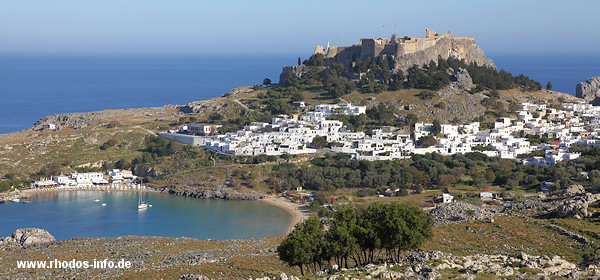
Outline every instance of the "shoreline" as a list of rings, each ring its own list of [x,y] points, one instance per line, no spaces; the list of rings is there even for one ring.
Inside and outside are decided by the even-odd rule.
[[[284,197],[280,196],[269,196],[255,200],[257,201],[277,207],[289,213],[292,217],[291,221],[286,230],[286,234],[288,234],[294,229],[295,225],[305,220],[313,214],[308,205],[295,203]],[[14,193],[12,198],[28,198],[35,193],[65,191],[93,191],[108,192],[111,190],[93,189],[61,189],[54,188],[50,189],[41,190],[35,189],[29,189],[21,190],[17,193]],[[150,189],[143,189],[142,192],[147,192],[160,193],[161,191]],[[140,190],[113,190],[116,192],[137,192]],[[5,202],[11,201],[9,199]]]
[[[108,192],[112,191],[117,192],[138,192],[141,190],[127,189],[108,189],[110,190],[104,189],[64,189],[54,188],[50,188],[48,189],[42,189],[44,190],[36,189],[29,189],[21,190],[21,193],[27,194],[36,193],[46,192],[67,191],[89,191]],[[143,192],[160,192],[160,191],[152,189],[145,188],[140,191]]]
[[[284,210],[292,215],[292,219],[288,228],[286,234],[288,234],[294,229],[295,225],[303,221],[312,215],[312,210],[305,204],[299,204],[292,202],[286,198],[281,196],[271,196],[256,200],[273,206],[275,206]]]

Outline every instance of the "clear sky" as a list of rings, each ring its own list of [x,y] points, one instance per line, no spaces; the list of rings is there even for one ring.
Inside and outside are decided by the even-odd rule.
[[[329,40],[333,45],[358,43],[360,37],[389,37],[395,28],[399,36],[424,36],[425,27],[441,33],[451,30],[456,35],[474,35],[480,46],[487,52],[529,53],[534,52],[599,52],[600,40],[600,1],[517,0],[494,1],[490,0],[440,1],[416,0],[407,1],[301,0],[292,1],[280,0],[163,0],[0,0],[0,52],[121,53],[237,53],[241,54],[274,52],[283,54],[312,52],[315,44],[325,44]]]

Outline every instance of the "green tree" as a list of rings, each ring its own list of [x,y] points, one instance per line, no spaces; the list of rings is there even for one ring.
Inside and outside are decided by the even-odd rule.
[[[224,119],[224,115],[218,112],[215,112],[209,115],[209,121],[214,123],[219,122]]]
[[[418,139],[417,141],[417,145],[421,147],[430,147],[436,145],[436,141],[434,137],[430,135],[426,135],[428,136],[423,136]]]
[[[298,57],[297,63],[299,67],[302,63],[302,61],[300,57]]]
[[[553,89],[552,88],[552,83],[550,82],[549,81],[546,85],[546,89],[549,90]]]
[[[267,78],[266,77],[263,81],[263,85],[268,86],[271,84],[271,79]]]
[[[303,98],[305,98],[303,94],[299,92],[295,92],[290,95],[291,102],[292,101],[301,101],[305,99]]]
[[[415,96],[417,96],[421,99],[423,100],[427,100],[432,99],[435,95],[435,93],[431,91],[427,90],[424,90],[422,91]]]
[[[413,203],[400,203],[395,202],[388,204],[383,204],[374,208],[380,211],[377,215],[376,226],[379,237],[380,236],[382,249],[385,249],[390,259],[395,262],[399,262],[401,254],[404,251],[416,249],[433,236],[432,227],[432,219],[419,207]],[[372,207],[378,205],[372,203]]]
[[[321,136],[315,136],[312,141],[311,144],[313,146],[318,148],[322,148],[328,146],[329,144],[326,138],[327,137]]]
[[[434,136],[438,135],[441,131],[441,125],[438,119],[435,119],[432,124],[431,131],[431,135],[435,135]]]
[[[319,53],[315,54],[314,54],[307,60],[306,60],[304,64],[307,66],[323,66],[325,63],[325,58],[323,54]]]
[[[323,230],[323,224],[315,217],[311,217],[299,224],[298,224],[294,230],[288,235],[278,247],[277,251],[280,258],[291,266],[297,266],[301,269],[301,274],[304,275],[304,268],[312,268],[313,271],[316,271],[316,265],[321,265],[324,259],[325,245]]]

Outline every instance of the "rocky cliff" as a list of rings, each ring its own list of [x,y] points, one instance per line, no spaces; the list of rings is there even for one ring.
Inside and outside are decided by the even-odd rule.
[[[395,57],[395,70],[400,70],[405,71],[413,65],[423,65],[427,64],[432,60],[437,61],[439,57],[446,59],[450,58],[463,59],[468,63],[475,63],[481,66],[488,66],[496,69],[494,62],[490,59],[486,57],[482,49],[479,47],[474,39],[458,39],[450,37],[439,39],[434,46],[412,53],[406,54],[401,56]]]
[[[596,105],[600,105],[600,76],[590,78],[583,82],[577,84],[576,89],[576,96],[583,99],[589,103]]]

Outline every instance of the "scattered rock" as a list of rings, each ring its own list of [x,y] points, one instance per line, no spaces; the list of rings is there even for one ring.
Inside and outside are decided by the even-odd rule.
[[[206,276],[197,274],[185,274],[187,275],[182,275],[178,277],[178,280],[211,280],[213,279]]]
[[[566,190],[565,190],[560,194],[563,196],[570,196],[584,193],[586,192],[583,186],[581,185],[569,185]]]
[[[548,213],[552,212],[556,210],[560,204],[560,202],[554,201],[544,201],[540,198],[535,198],[531,199],[527,199],[523,201],[514,203],[515,202],[505,203],[502,211],[506,214],[516,214],[519,212],[531,212]]]
[[[488,219],[498,214],[499,210],[494,208],[490,208],[482,207],[463,202],[455,202],[438,206],[429,212],[429,214],[437,225],[468,221],[477,220]]]

